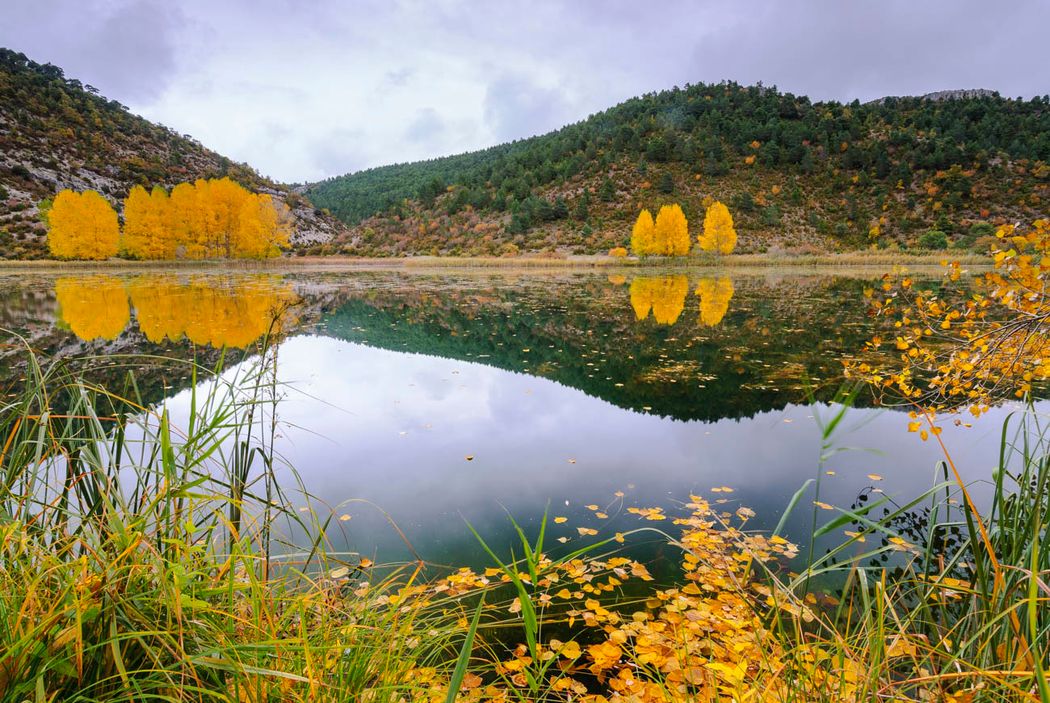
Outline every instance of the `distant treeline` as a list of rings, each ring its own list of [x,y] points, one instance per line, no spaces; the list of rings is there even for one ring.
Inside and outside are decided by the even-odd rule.
[[[1003,158],[1050,162],[1050,99],[1046,96],[1025,100],[986,95],[938,100],[919,98],[890,98],[868,103],[817,102],[761,85],[746,87],[732,83],[698,84],[641,96],[551,133],[471,153],[426,161],[376,168],[319,182],[307,192],[315,203],[351,223],[397,207],[406,198],[429,202],[452,186],[460,186],[448,207],[524,212],[535,218],[555,218],[565,202],[537,203],[534,190],[585,173],[604,174],[614,162],[627,158],[642,165],[681,162],[697,165],[700,172],[713,176],[725,174],[737,157],[765,167],[810,173],[822,168],[864,173],[885,184],[910,184],[916,171],[939,171],[961,164],[966,170]],[[961,174],[950,197],[965,197],[965,176]],[[606,182],[597,195],[612,201],[615,190]]]

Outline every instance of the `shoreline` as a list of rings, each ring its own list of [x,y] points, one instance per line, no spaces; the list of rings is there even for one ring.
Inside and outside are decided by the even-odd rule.
[[[541,256],[491,257],[439,257],[431,256],[368,258],[333,256],[281,257],[263,260],[188,260],[138,261],[114,259],[103,261],[20,260],[0,260],[0,274],[26,272],[40,273],[73,271],[194,270],[224,269],[229,270],[400,270],[451,269],[460,270],[483,269],[603,269],[681,269],[686,270],[727,269],[794,269],[847,267],[851,268],[889,270],[900,267],[941,270],[949,260],[965,266],[985,268],[992,266],[989,257],[981,254],[948,252],[915,255],[894,253],[847,252],[830,254],[785,255],[751,254],[640,259],[611,257],[606,255],[576,255],[560,258]]]

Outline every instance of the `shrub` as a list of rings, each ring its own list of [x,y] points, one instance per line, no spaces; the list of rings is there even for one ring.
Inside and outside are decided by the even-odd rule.
[[[613,247],[608,252],[608,256],[616,258],[622,258],[627,256],[627,252],[626,248],[622,247]]]
[[[943,231],[937,230],[928,230],[919,237],[918,244],[920,248],[933,250],[946,249],[948,246],[948,240],[947,236]]]

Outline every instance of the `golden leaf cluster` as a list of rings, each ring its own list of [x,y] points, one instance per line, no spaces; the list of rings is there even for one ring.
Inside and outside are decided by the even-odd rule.
[[[972,290],[966,291],[958,283],[963,272],[958,263],[947,264],[945,286],[931,288],[918,285],[908,275],[885,276],[880,291],[867,290],[874,312],[885,320],[888,329],[885,340],[881,334],[865,345],[868,357],[890,347],[896,358],[891,362],[877,362],[865,357],[847,362],[848,373],[868,381],[884,395],[889,394],[932,416],[938,412],[968,409],[976,416],[1003,398],[1022,398],[1037,384],[1050,379],[1050,346],[1047,335],[1050,312],[1050,221],[1038,220],[1022,233],[1013,226],[1002,226],[997,233],[999,243],[991,253],[994,270],[975,278]],[[920,422],[912,422],[912,431],[919,431]]]
[[[707,209],[705,216],[703,233],[699,237],[699,244],[704,251],[716,251],[721,254],[731,254],[736,245],[737,237],[732,216],[727,207],[719,201],[714,201]]]
[[[651,313],[656,322],[663,325],[672,325],[676,323],[684,309],[689,287],[688,279],[684,274],[663,276],[636,276],[630,283],[630,298],[635,317],[639,321],[647,319]],[[734,293],[734,285],[729,277],[704,277],[699,280],[695,293],[699,300],[699,319],[702,326],[712,327],[719,324],[727,312]]]
[[[116,256],[119,247],[120,231],[117,215],[110,204],[98,193],[90,190],[82,193],[64,190],[56,196],[47,216],[49,227],[48,244],[51,254],[57,258],[102,260]]]
[[[269,194],[254,194],[228,178],[179,183],[169,194],[159,186],[148,192],[140,185],[133,188],[124,202],[124,228],[121,234],[116,213],[106,200],[92,190],[77,194],[67,190],[58,194],[49,213],[49,246],[54,257],[70,259],[106,259],[121,253],[129,258],[144,259],[265,258],[276,256],[288,246],[293,223],[287,207],[274,201]]]
[[[681,256],[689,253],[691,242],[688,230],[688,221],[679,204],[663,205],[658,212],[655,221],[649,210],[643,208],[632,230],[631,249],[638,256],[654,255],[661,256]]]

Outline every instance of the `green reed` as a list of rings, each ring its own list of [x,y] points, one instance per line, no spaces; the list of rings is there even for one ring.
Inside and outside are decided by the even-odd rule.
[[[45,368],[35,354],[25,354],[25,378],[19,389],[0,403],[0,701],[188,701],[351,700],[366,693],[372,701],[394,701],[421,684],[415,668],[452,661],[458,640],[455,604],[425,604],[406,610],[382,605],[383,596],[403,587],[413,576],[402,569],[379,579],[360,566],[359,558],[326,551],[324,535],[332,517],[293,509],[292,500],[275,481],[274,406],[278,395],[270,346],[255,360],[228,370],[191,365],[187,416],[176,424],[166,408],[147,406],[129,374],[122,393],[85,382],[60,363]],[[281,527],[314,536],[292,556],[274,533]]]

